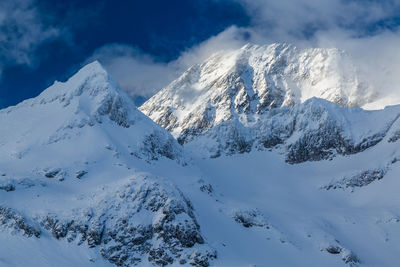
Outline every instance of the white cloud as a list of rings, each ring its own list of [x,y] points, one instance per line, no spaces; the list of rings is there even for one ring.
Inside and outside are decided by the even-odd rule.
[[[0,72],[6,65],[23,64],[30,65],[34,64],[36,58],[32,55],[36,48],[43,42],[59,35],[59,31],[55,28],[47,27],[41,22],[40,15],[32,0],[2,0],[0,3]]]
[[[140,96],[144,98],[149,98],[162,88],[180,75],[184,71],[192,65],[203,61],[213,53],[222,50],[239,48],[244,44],[248,34],[247,30],[234,27],[230,27],[221,33],[208,39],[204,42],[182,52],[179,58],[168,63],[158,62],[150,55],[144,53],[136,48],[126,44],[108,44],[96,50],[86,61],[86,63],[90,62],[94,60],[99,60],[102,64],[119,83],[120,86],[132,96]]]
[[[275,42],[289,42],[301,47],[334,47],[345,50],[354,58],[355,65],[359,68],[363,79],[367,80],[381,97],[384,104],[400,103],[399,85],[400,81],[400,31],[395,29],[389,30],[382,26],[382,30],[371,26],[392,19],[400,8],[400,1],[365,1],[353,0],[349,1],[335,0],[322,1],[318,0],[235,0],[241,3],[251,17],[251,25],[245,28],[231,27],[201,43],[184,51],[178,59],[168,63],[160,63],[150,56],[142,53],[138,50],[127,45],[107,45],[97,50],[91,58],[100,60],[119,82],[123,88],[132,94],[148,98],[175,78],[182,72],[192,65],[203,61],[213,53],[222,50],[238,48],[248,42],[260,44],[267,44]]]
[[[175,78],[177,70],[175,70],[171,63],[156,62],[153,57],[142,52],[136,48],[125,44],[108,44],[96,50],[93,54],[87,61],[99,60],[119,83],[122,88],[133,96],[141,96],[147,98],[152,95]]]
[[[304,39],[309,39],[314,32],[323,31],[328,31],[340,29],[351,29],[358,33],[367,29],[369,25],[373,24],[379,21],[393,17],[397,12],[400,5],[399,1],[383,0],[384,1],[365,0],[367,1],[355,0],[344,1],[342,0],[281,0],[277,1],[273,0],[236,0],[244,6],[251,18],[252,27],[258,32],[263,34],[267,39],[275,41],[284,41],[295,42]]]

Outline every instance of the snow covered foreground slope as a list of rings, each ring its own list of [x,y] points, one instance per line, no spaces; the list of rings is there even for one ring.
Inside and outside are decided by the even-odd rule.
[[[97,62],[85,67],[67,82],[50,87],[39,97],[0,112],[0,172],[0,233],[0,266],[165,266],[397,266],[400,249],[400,200],[398,196],[400,165],[400,123],[397,119],[398,106],[377,112],[343,108],[321,99],[312,99],[302,105],[270,109],[253,122],[235,119],[253,140],[251,153],[221,153],[218,158],[204,157],[204,147],[216,148],[213,138],[206,142],[207,134],[214,132],[218,137],[225,132],[221,123],[198,135],[194,135],[181,147],[168,133],[138,111]],[[308,140],[333,129],[345,140],[356,140],[360,149],[351,153],[337,153],[343,147],[338,145],[326,161],[316,157],[302,164],[287,164],[288,152],[284,146],[298,140]],[[269,129],[288,135],[283,144],[262,145],[263,149],[257,149],[259,138],[267,134]],[[319,140],[337,140],[329,134]],[[286,131],[286,124],[295,126],[293,132]],[[307,144],[319,144],[317,138]],[[225,141],[232,137],[222,135]],[[270,151],[264,147],[277,148]]]

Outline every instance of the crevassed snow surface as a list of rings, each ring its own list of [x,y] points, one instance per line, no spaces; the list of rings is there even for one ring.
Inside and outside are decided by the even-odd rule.
[[[380,112],[344,108],[316,99],[310,102],[314,105],[322,105],[327,113],[310,113],[314,116],[329,115],[337,121],[346,120],[340,125],[352,139],[362,139],[369,129],[384,129],[382,140],[358,153],[347,155],[337,155],[331,159],[289,165],[279,150],[253,150],[249,153],[225,155],[215,158],[205,158],[194,149],[187,150],[176,142],[170,134],[139,112],[98,63],[91,63],[67,82],[55,84],[38,97],[24,102],[17,106],[0,111],[0,266],[106,266],[123,265],[151,266],[155,265],[192,266],[398,266],[400,249],[400,200],[399,193],[400,125],[397,119],[398,107],[392,107]]]

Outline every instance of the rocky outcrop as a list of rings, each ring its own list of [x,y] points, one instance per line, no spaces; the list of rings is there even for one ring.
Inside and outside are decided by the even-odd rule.
[[[269,226],[266,220],[262,214],[257,210],[239,210],[234,213],[233,217],[236,222],[241,224],[242,225],[247,228],[254,227],[260,227],[264,228],[269,229]]]
[[[186,147],[205,157],[217,157],[221,155],[229,155],[239,153],[244,153],[254,150],[275,149],[284,155],[288,163],[297,163],[330,159],[337,155],[347,155],[360,152],[379,143],[386,135],[393,124],[397,120],[400,113],[400,107],[391,110],[367,111],[357,108],[342,108],[331,102],[321,99],[313,98],[302,104],[291,107],[277,108],[261,115],[252,121],[234,119],[222,123],[201,133],[192,131],[183,131],[177,139]],[[372,129],[362,125],[375,125]]]
[[[350,250],[347,249],[339,245],[330,245],[324,249],[331,254],[335,254],[340,255],[344,263],[348,264],[351,267],[358,267],[360,263],[360,261],[356,254]]]
[[[39,238],[41,234],[40,229],[30,222],[23,216],[17,212],[10,208],[5,207],[1,206],[0,209],[0,228],[4,231],[10,231],[13,233],[19,233],[27,237],[34,237]]]
[[[388,167],[384,167],[380,168],[372,169],[361,171],[360,171],[351,175],[343,177],[342,179],[335,181],[333,181],[329,184],[322,188],[328,190],[333,189],[344,189],[349,188],[353,190],[353,188],[366,186],[375,181],[380,180],[385,176],[388,170]]]
[[[160,183],[161,179],[156,180],[147,177],[133,179],[129,183],[122,186],[114,193],[116,197],[108,196],[100,196],[95,205],[89,209],[76,211],[70,215],[50,214],[38,217],[41,226],[52,234],[57,239],[64,238],[70,242],[75,242],[79,245],[85,243],[90,247],[99,247],[102,256],[112,263],[118,266],[125,266],[140,265],[141,262],[146,261],[162,266],[175,263],[186,263],[196,266],[209,266],[210,262],[216,257],[216,252],[208,246],[202,236],[190,202],[177,188],[166,182]]]

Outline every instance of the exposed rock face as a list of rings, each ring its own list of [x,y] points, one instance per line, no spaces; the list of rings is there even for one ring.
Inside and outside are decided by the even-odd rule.
[[[216,251],[209,246],[201,234],[200,227],[195,217],[193,208],[189,200],[175,186],[159,177],[154,178],[137,176],[111,190],[102,188],[90,196],[92,205],[86,208],[74,208],[68,211],[32,215],[31,219],[27,219],[12,209],[0,206],[0,226],[2,230],[21,234],[27,237],[34,237],[39,238],[42,231],[49,231],[54,238],[66,240],[81,245],[85,243],[91,248],[98,247],[102,256],[112,263],[118,266],[126,266],[139,265],[145,262],[161,266],[186,263],[195,266],[209,266],[210,262],[217,257]]]
[[[144,261],[148,261],[154,264],[162,266],[175,263],[188,263],[195,266],[208,266],[211,260],[216,257],[216,252],[208,246],[202,236],[190,202],[177,188],[160,179],[156,180],[147,177],[133,179],[128,183],[120,186],[118,190],[112,194],[97,196],[95,206],[82,210],[76,211],[69,215],[50,214],[37,217],[42,227],[51,232],[56,239],[65,238],[70,242],[75,242],[79,245],[86,242],[89,247],[99,247],[102,256],[118,266],[130,266],[139,264]]]
[[[262,227],[268,229],[269,229],[268,223],[264,217],[259,211],[255,210],[243,210],[235,212],[234,216],[234,220],[242,225],[247,228],[254,227]]]
[[[9,208],[4,207],[0,207],[0,228],[4,231],[10,231],[14,233],[20,233],[25,236],[28,237],[34,237],[39,238],[41,233],[39,229],[31,223],[27,222],[27,220],[21,215]]]
[[[331,183],[323,187],[323,188],[328,190],[333,189],[344,189],[349,188],[353,189],[357,187],[362,187],[367,185],[375,181],[380,180],[384,177],[388,170],[388,167],[382,167],[384,168],[379,168],[361,171],[351,175],[343,177],[341,180],[331,182]]]
[[[325,100],[314,98],[302,104],[291,107],[277,108],[265,113],[252,122],[233,119],[222,123],[203,133],[198,134],[190,131],[183,131],[178,139],[183,144],[189,149],[195,149],[196,153],[204,156],[217,157],[223,154],[245,153],[255,149],[259,150],[276,148],[284,154],[288,163],[296,163],[329,159],[338,154],[345,155],[357,153],[377,144],[384,138],[393,124],[397,120],[400,113],[400,107],[378,111],[365,111],[359,108],[342,108]],[[375,125],[371,128],[365,127],[365,125]],[[358,123],[361,119],[363,124]]]
[[[360,261],[355,253],[339,245],[329,245],[325,250],[329,253],[333,254],[337,254],[341,256],[342,260],[351,267],[358,267],[360,262]]]

